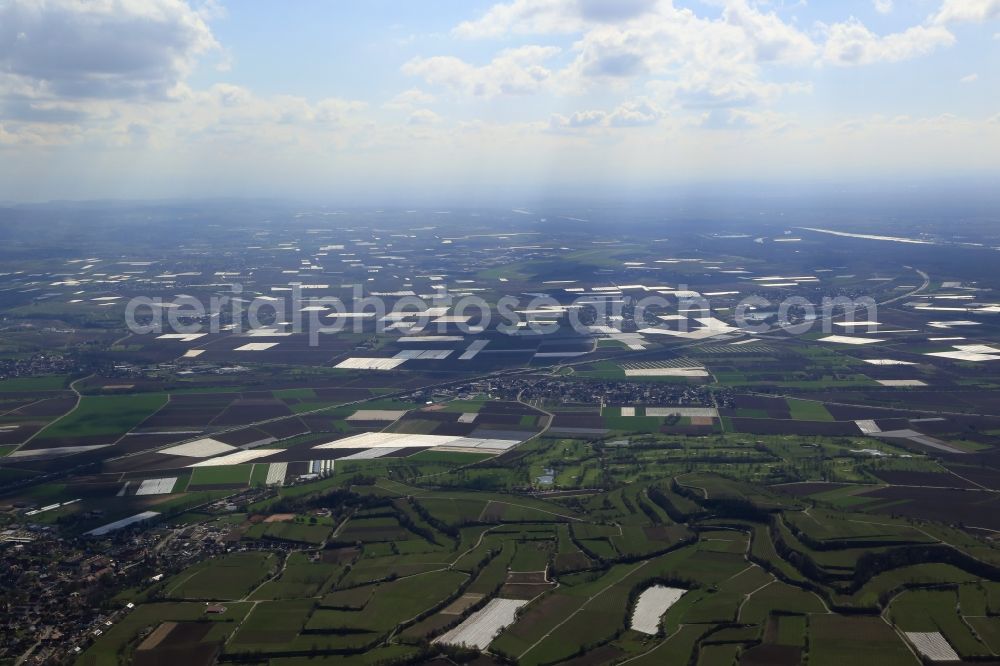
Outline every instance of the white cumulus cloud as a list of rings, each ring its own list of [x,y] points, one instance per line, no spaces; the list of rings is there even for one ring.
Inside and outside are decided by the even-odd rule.
[[[435,96],[417,88],[412,88],[396,95],[390,100],[384,104],[384,108],[398,110],[409,110],[419,106],[435,103]]]
[[[607,128],[620,128],[643,127],[651,126],[656,124],[667,115],[666,111],[653,101],[645,98],[627,100],[611,111],[597,110],[580,111],[568,116],[560,114],[555,114],[550,118],[549,129],[555,131],[583,130],[596,127]]]
[[[525,46],[501,51],[490,63],[477,67],[454,56],[438,56],[427,58],[415,58],[404,65],[402,69],[405,74],[422,77],[429,85],[444,87],[463,94],[480,97],[493,97],[501,95],[521,95],[539,92],[553,76],[553,72],[543,64],[560,52],[560,48],[548,46]]]
[[[441,122],[442,118],[436,113],[428,109],[418,109],[410,114],[407,121],[409,125],[423,126],[434,125]]]
[[[596,25],[620,23],[643,17],[655,9],[658,4],[663,4],[662,0],[516,0],[495,5],[478,19],[462,22],[452,31],[455,36],[468,39],[491,38],[500,37],[508,33],[533,34],[575,33]]]
[[[37,95],[76,99],[119,99],[165,97],[190,73],[199,55],[219,47],[202,13],[181,0],[6,0],[0,3],[0,70],[33,89]]]
[[[876,11],[881,14],[887,14],[891,13],[894,7],[893,0],[874,0],[873,4]]]
[[[955,22],[981,22],[991,19],[1000,18],[1000,0],[944,0],[940,9],[931,19],[932,23],[941,24]]]
[[[928,54],[939,48],[950,46],[955,43],[955,36],[943,26],[914,26],[902,32],[881,36],[874,33],[855,18],[829,26],[829,32],[823,53],[824,61],[832,64],[845,66],[870,64],[880,62],[899,62]]]

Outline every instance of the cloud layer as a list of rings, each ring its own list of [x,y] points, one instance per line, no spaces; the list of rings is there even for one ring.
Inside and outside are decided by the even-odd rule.
[[[4,90],[18,92],[27,97],[59,99],[109,99],[162,98],[168,96],[190,73],[198,57],[219,46],[202,16],[182,0],[14,0],[0,4],[0,69],[5,77]]]
[[[225,71],[234,59],[212,29],[222,14],[210,0],[0,0],[0,182],[0,196],[13,196],[40,173],[70,172],[82,164],[103,163],[109,178],[139,160],[161,174],[182,174],[185,163],[198,173],[212,173],[206,185],[242,174],[245,182],[291,183],[316,188],[332,173],[342,179],[382,178],[471,179],[497,183],[505,177],[528,179],[525,164],[583,182],[611,159],[629,163],[622,177],[651,178],[653,174],[804,172],[816,167],[847,171],[860,160],[869,168],[914,167],[905,156],[926,149],[928,169],[961,163],[957,146],[976,153],[974,168],[1000,170],[994,157],[1000,150],[1000,99],[978,120],[965,114],[897,108],[883,97],[864,113],[826,109],[822,100],[831,79],[845,86],[875,70],[888,80],[905,75],[919,87],[926,63],[960,47],[969,32],[980,28],[996,53],[1000,0],[932,0],[917,19],[903,2],[872,0],[861,14],[816,21],[807,5],[756,0],[709,0],[677,6],[670,0],[502,0],[478,14],[448,21],[433,35],[415,35],[410,49],[390,66],[398,79],[390,90],[374,84],[361,94],[341,89],[338,80],[310,89],[263,94],[251,83],[233,84]],[[939,83],[982,95],[996,89],[993,74],[977,60],[938,78]],[[366,53],[343,54],[364,69]],[[14,168],[11,164],[36,164],[36,171]],[[823,156],[810,164],[809,151]],[[195,77],[210,68],[214,77]]]

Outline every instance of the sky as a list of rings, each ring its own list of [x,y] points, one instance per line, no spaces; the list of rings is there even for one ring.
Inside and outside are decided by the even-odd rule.
[[[554,196],[629,197],[680,187],[711,186],[800,188],[812,184],[1000,183],[1000,0],[229,0],[0,0],[0,200],[276,197],[328,202],[486,201]]]

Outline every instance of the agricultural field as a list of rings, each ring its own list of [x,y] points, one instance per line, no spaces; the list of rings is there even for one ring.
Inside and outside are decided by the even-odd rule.
[[[63,442],[80,438],[108,438],[112,441],[123,435],[165,405],[167,398],[163,395],[150,394],[146,395],[106,396],[84,396],[74,410],[41,432],[36,441],[42,443],[48,441]]]
[[[248,465],[227,465],[229,466],[201,467],[195,468],[192,472],[188,487],[193,488],[204,486],[209,487],[231,485],[244,486],[250,481],[252,466]]]
[[[266,553],[233,553],[217,559],[201,563],[180,573],[164,585],[162,592],[166,599],[188,599],[214,601],[231,601],[245,598],[268,576],[272,574],[277,561],[274,556]]]
[[[926,239],[888,252],[873,239],[833,236],[770,218],[742,235],[722,223],[606,238],[614,218],[597,231],[582,222],[567,223],[545,243],[523,213],[350,212],[279,210],[265,216],[244,213],[215,227],[212,216],[161,219],[171,241],[152,243],[112,210],[95,230],[104,247],[87,237],[19,248],[0,278],[0,310],[5,323],[0,381],[0,525],[11,566],[4,584],[9,649],[57,664],[251,663],[289,666],[326,661],[362,664],[444,663],[740,665],[915,664],[920,653],[983,662],[1000,659],[1000,363],[1000,282],[964,257],[1000,246],[988,224],[962,242],[922,227],[897,232]],[[120,326],[128,298],[141,293],[168,302],[181,293],[208,300],[238,282],[268,315],[261,327],[249,328],[249,313],[212,312],[218,326],[193,333],[127,331]],[[878,324],[855,325],[819,310],[825,299],[848,293],[878,303]],[[799,335],[778,323],[777,302],[792,297],[814,306],[814,330]],[[753,331],[735,319],[741,300],[771,299],[756,311]],[[482,296],[491,315],[458,311],[459,294]],[[321,299],[343,300],[344,329],[320,330],[336,314]],[[12,613],[30,602],[43,604],[29,627]],[[352,282],[388,306],[367,312]],[[508,331],[499,317],[504,296],[516,299]],[[430,296],[410,314],[392,308]],[[643,312],[636,302],[646,295],[658,301]],[[47,630],[65,645],[34,639]],[[118,234],[142,251],[123,249]]]

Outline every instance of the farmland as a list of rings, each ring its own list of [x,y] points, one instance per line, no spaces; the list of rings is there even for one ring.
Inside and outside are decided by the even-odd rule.
[[[52,440],[61,441],[74,438],[107,437],[114,439],[124,434],[162,407],[166,402],[166,395],[142,395],[140,396],[107,396],[83,398],[77,408],[45,430],[39,436],[39,441]]]
[[[196,468],[192,472],[188,487],[194,488],[199,486],[240,485],[246,485],[250,479],[252,466],[246,465],[227,466]]]
[[[181,573],[171,581],[165,583],[163,592],[166,597],[176,599],[233,600],[245,597],[270,573],[274,563],[274,558],[266,554],[256,553],[238,553],[209,562],[203,563]]]
[[[68,369],[35,357],[38,375],[0,379],[0,487],[12,562],[4,591],[21,607],[37,597],[51,618],[73,609],[72,660],[83,664],[201,662],[303,665],[312,660],[394,664],[472,659],[481,664],[770,664],[914,663],[919,649],[985,662],[1000,655],[1000,511],[1000,366],[988,362],[1000,331],[989,304],[1000,299],[996,276],[963,259],[972,245],[909,246],[885,255],[860,239],[804,237],[793,244],[777,243],[788,223],[763,221],[750,239],[707,225],[696,233],[671,226],[669,245],[625,234],[608,245],[605,232],[574,223],[543,244],[526,223],[498,213],[456,224],[425,212],[369,211],[348,227],[325,214],[277,215],[270,226],[245,215],[223,235],[184,220],[169,222],[201,243],[179,251],[147,246],[110,287],[74,256],[0,277],[0,308],[79,362]],[[119,328],[124,297],[147,290],[168,302],[179,292],[210,299],[237,281],[276,312],[253,331],[223,312],[217,330],[139,333]],[[760,330],[741,329],[733,316],[742,297],[796,296],[815,306],[834,295],[867,295],[880,304],[878,332],[842,327],[841,315],[816,317],[817,330],[793,335],[763,306]],[[51,655],[60,651],[10,615],[10,645]],[[351,281],[386,300],[386,312],[366,313],[350,292]],[[348,329],[317,331],[334,314],[319,298],[345,299]],[[458,294],[481,295],[492,318],[457,311]],[[79,285],[55,286],[45,300],[26,276],[42,273],[50,286],[67,271]],[[67,586],[58,605],[46,591],[51,580],[85,580],[86,594]],[[932,310],[937,302],[972,301],[959,320]],[[432,295],[413,315],[391,310],[404,299]],[[498,316],[503,295],[516,299],[509,333]],[[710,314],[684,301],[686,292],[709,300]],[[537,319],[556,322],[547,334],[530,330]],[[659,299],[644,313],[635,304],[643,295]],[[983,247],[1000,247],[988,230],[980,230]],[[621,305],[620,312],[600,312],[604,300]],[[316,313],[296,327],[291,322],[299,312]]]
[[[505,486],[491,491],[457,490],[452,483],[422,481],[405,459],[364,468],[382,475],[360,479],[351,471],[338,471],[319,489],[304,493],[291,487],[230,522],[246,542],[286,544],[278,554],[238,553],[210,559],[175,575],[160,588],[167,599],[227,603],[248,598],[258,604],[223,650],[223,654],[361,655],[383,644],[419,651],[462,645],[503,655],[524,664],[546,664],[569,659],[581,649],[610,660],[654,658],[663,643],[701,662],[809,657],[810,663],[837,663],[875,653],[888,663],[912,663],[912,655],[900,633],[938,632],[963,657],[989,656],[994,621],[983,610],[998,602],[976,582],[980,576],[1000,578],[1000,558],[956,528],[856,510],[810,498],[811,488],[792,493],[760,484],[752,475],[688,470],[690,465],[661,461],[666,479],[634,473],[615,447],[593,452],[617,478],[631,480],[625,487],[543,498],[512,494]],[[566,438],[541,437],[528,455],[548,456],[551,449],[569,451]],[[670,599],[657,604],[645,599],[653,588],[671,591]],[[847,645],[838,638],[846,633],[859,639]],[[882,612],[890,624],[870,617]],[[924,589],[929,584],[947,587],[939,591]],[[644,453],[675,450],[650,447]]]

